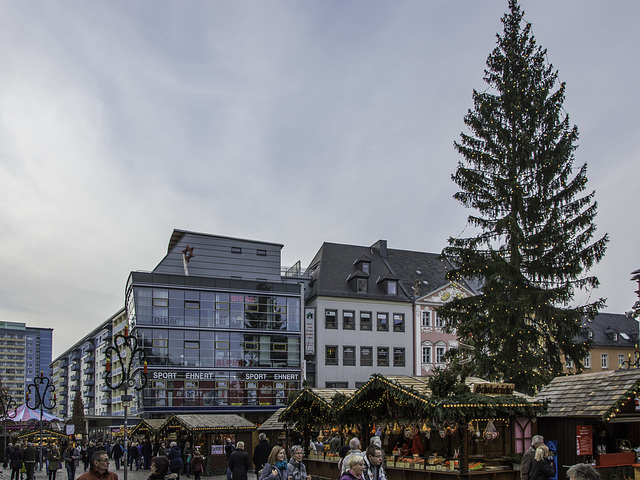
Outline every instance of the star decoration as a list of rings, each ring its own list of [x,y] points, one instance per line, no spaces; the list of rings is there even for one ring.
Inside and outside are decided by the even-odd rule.
[[[182,251],[182,252],[187,263],[189,263],[190,259],[195,256],[193,252],[194,248],[192,245],[191,247],[187,244],[186,248],[183,250]]]

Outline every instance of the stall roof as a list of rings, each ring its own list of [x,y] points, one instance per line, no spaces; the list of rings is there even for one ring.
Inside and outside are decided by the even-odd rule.
[[[142,430],[146,428],[153,433],[157,432],[166,422],[166,419],[143,419],[135,426],[131,432],[132,435],[138,433],[138,431]]]
[[[279,409],[272,415],[261,425],[258,427],[258,431],[276,431],[285,430],[285,423],[279,421],[279,417],[285,409],[284,407]],[[288,428],[293,428],[296,424],[288,424]]]
[[[331,410],[331,403],[333,398],[337,395],[342,395],[348,399],[356,391],[352,389],[316,388],[304,388],[298,395],[283,411],[278,417],[278,421],[295,420],[302,420],[307,422],[326,423]],[[307,415],[300,416],[303,410]]]
[[[548,412],[540,417],[571,417],[594,418],[605,420],[609,420],[616,415],[616,411],[630,395],[635,396],[640,386],[640,369],[626,369],[602,372],[590,373],[557,377],[541,390],[535,398],[539,400],[545,400],[549,402]]]
[[[179,423],[189,430],[194,430],[210,432],[220,432],[244,430],[256,430],[256,425],[243,418],[238,415],[232,414],[187,414],[183,415],[173,415],[163,424],[162,429],[172,424]]]

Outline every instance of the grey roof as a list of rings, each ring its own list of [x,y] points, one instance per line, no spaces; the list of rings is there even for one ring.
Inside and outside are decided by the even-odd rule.
[[[535,398],[537,400],[549,400],[549,407],[547,413],[540,416],[547,417],[576,417],[600,419],[604,421],[616,403],[626,398],[631,392],[635,392],[640,382],[640,369],[625,369],[557,377],[541,390]]]
[[[583,342],[587,340],[588,331],[593,332],[593,338],[591,339],[593,346],[608,347],[633,348],[638,343],[639,329],[639,321],[623,314],[609,313],[599,313],[593,320],[584,320],[582,324],[582,332],[576,339],[577,342]],[[618,333],[616,341],[614,333]]]
[[[285,423],[278,420],[278,418],[285,409],[285,406],[279,409],[272,415],[261,425],[258,427],[258,431],[276,431],[285,430]],[[295,425],[288,424],[289,429]]]
[[[184,425],[187,429],[192,430],[219,431],[248,430],[253,430],[257,426],[236,414],[186,414],[184,415],[175,415],[169,418],[165,424],[170,423],[172,418],[174,418]]]
[[[423,295],[450,283],[445,276],[451,265],[447,260],[441,259],[439,253],[429,253],[385,248],[386,242],[381,240],[370,246],[358,246],[325,242],[309,265],[309,270],[313,271],[310,292],[310,298],[320,295],[328,296],[349,297],[356,296],[369,299],[379,299],[412,302],[414,297],[414,282],[420,285],[418,294]],[[357,262],[365,257],[370,259],[369,290],[368,294],[360,294],[348,283],[347,279],[367,276],[357,269]],[[382,281],[376,285],[376,281],[398,279],[400,287],[397,295],[387,295]]]

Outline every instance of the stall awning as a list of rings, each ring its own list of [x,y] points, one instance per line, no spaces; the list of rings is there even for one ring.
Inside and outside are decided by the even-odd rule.
[[[348,399],[356,390],[350,389],[316,388],[307,388],[300,391],[297,396],[293,399],[279,416],[278,420],[282,422],[299,422],[311,425],[323,425],[331,422],[332,403],[334,398]]]
[[[570,417],[591,418],[601,420],[612,420],[620,410],[622,406],[635,397],[640,389],[640,369],[621,369],[609,371],[557,377],[541,390],[535,398],[539,400],[545,400],[549,402],[549,408],[547,413],[540,417]]]
[[[166,422],[166,419],[142,419],[135,427],[131,432],[131,435],[153,434],[159,430]]]

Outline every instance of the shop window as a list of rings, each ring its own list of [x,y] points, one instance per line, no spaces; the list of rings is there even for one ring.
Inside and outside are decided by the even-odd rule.
[[[377,316],[377,331],[389,331],[388,317],[388,313],[378,313]]]
[[[377,352],[377,366],[389,366],[389,348],[387,347],[378,347]]]
[[[325,328],[328,329],[337,329],[337,310],[325,310]]]
[[[343,330],[355,330],[355,312],[351,311],[344,311],[343,314]]]
[[[360,366],[373,366],[373,347],[369,346],[364,346],[360,347]]]
[[[404,332],[405,330],[405,318],[404,314],[393,314],[393,331],[396,332]]]
[[[337,347],[335,346],[326,346],[325,349],[325,364],[328,365],[338,365],[338,360]]]
[[[393,352],[393,361],[394,367],[404,367],[406,362],[405,357],[405,348],[398,347],[394,347]]]
[[[371,312],[360,312],[360,330],[363,331],[372,331],[372,316]]]
[[[343,346],[343,365],[348,366],[355,366],[356,364],[355,350],[355,346]]]

